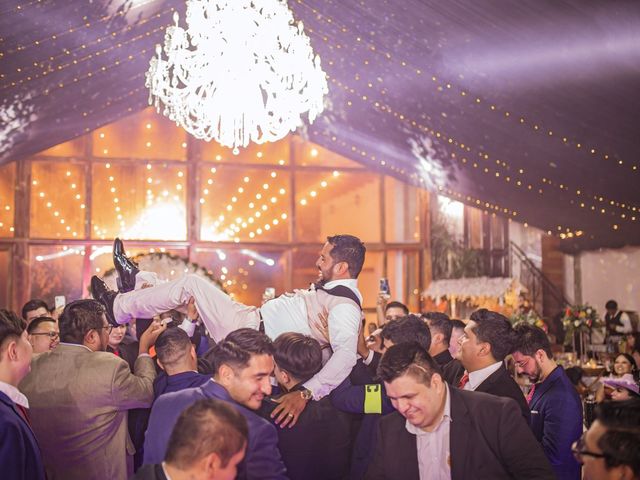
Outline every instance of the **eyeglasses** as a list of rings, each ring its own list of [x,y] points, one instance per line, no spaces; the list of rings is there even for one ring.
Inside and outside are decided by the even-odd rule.
[[[581,457],[588,456],[595,458],[609,458],[610,456],[606,454],[601,453],[591,452],[585,449],[584,433],[577,441],[572,444],[571,450],[575,458],[580,464],[584,463],[583,458]]]
[[[57,332],[52,332],[54,331],[50,332],[43,332],[31,333],[32,336],[47,336],[52,340],[58,339],[59,337],[59,333]]]

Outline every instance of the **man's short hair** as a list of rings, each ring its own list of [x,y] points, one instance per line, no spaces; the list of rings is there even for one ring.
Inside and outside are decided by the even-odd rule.
[[[606,431],[597,442],[604,455],[605,465],[607,469],[622,465],[626,465],[632,469],[635,478],[640,477],[640,400],[636,399],[621,401],[602,402],[595,408],[596,419],[605,427]]]
[[[65,343],[82,344],[85,336],[87,332],[93,329],[100,331],[104,327],[103,318],[105,311],[104,307],[96,300],[92,299],[81,299],[67,304],[64,309],[58,320],[60,332],[60,341]]]
[[[330,255],[334,262],[347,262],[349,273],[352,278],[357,278],[361,272],[365,257],[366,249],[363,242],[357,237],[350,235],[337,235],[327,237],[327,242],[333,246]]]
[[[496,361],[502,361],[512,351],[514,339],[514,333],[511,324],[507,318],[499,313],[484,309],[479,309],[471,314],[470,319],[477,323],[473,330],[479,341],[488,343],[491,347],[491,351],[492,355]]]
[[[322,367],[322,351],[319,342],[313,338],[299,333],[289,332],[279,335],[273,343],[275,352],[274,357],[275,362],[279,369],[284,370],[300,382],[305,382],[315,375]]]
[[[550,342],[545,332],[540,328],[525,322],[520,322],[514,326],[515,339],[512,351],[515,352],[519,352],[524,355],[530,356],[534,356],[537,350],[543,350],[549,359],[553,358]]]
[[[395,344],[402,344],[412,342],[418,343],[419,345],[428,350],[431,343],[431,334],[427,325],[421,318],[415,315],[407,315],[396,320],[385,324],[382,329],[380,335],[384,346],[384,340],[389,340]]]
[[[8,340],[17,340],[22,334],[26,327],[26,321],[20,318],[12,311],[4,309],[0,309],[0,352],[3,350]]]
[[[392,346],[385,352],[380,361],[377,371],[378,377],[383,381],[389,383],[398,378],[404,375],[410,375],[419,382],[429,386],[433,375],[440,372],[438,366],[425,348],[415,342],[405,344]]]
[[[263,333],[253,329],[247,328],[241,328],[230,333],[220,342],[213,347],[210,355],[213,371],[217,374],[221,365],[225,364],[231,367],[234,371],[241,370],[247,367],[250,360],[253,355],[274,355],[274,349],[272,341]]]
[[[197,462],[211,453],[215,453],[220,459],[223,468],[227,466],[231,458],[236,454],[248,443],[248,428],[246,419],[234,408],[222,401],[213,399],[204,399],[196,402],[180,414],[171,434],[165,459],[166,462],[182,470],[190,468]]]
[[[464,322],[462,320],[456,319],[451,319],[452,330],[455,329],[464,330],[465,326],[466,326]]]
[[[165,366],[170,366],[177,363],[186,356],[190,352],[192,345],[188,334],[180,328],[171,328],[166,330],[159,335],[155,344],[155,348],[158,360]]]
[[[28,334],[31,334],[36,331],[37,328],[44,323],[50,322],[55,324],[56,320],[48,316],[42,316],[34,318],[29,324],[28,323],[27,330]]]
[[[618,309],[618,305],[616,301],[614,300],[610,300],[606,302],[605,307],[606,310],[616,310]]]
[[[49,306],[43,300],[39,299],[32,299],[25,303],[21,310],[22,318],[26,320],[27,314],[32,311],[36,310],[43,307],[46,311],[50,311]]]
[[[402,310],[404,314],[405,315],[409,315],[409,310],[407,306],[402,303],[398,301],[390,301],[385,307],[385,314],[389,309],[394,308],[398,308]]]
[[[448,345],[451,339],[451,335],[453,326],[451,321],[447,315],[443,313],[439,312],[425,312],[420,316],[427,321],[430,329],[434,329],[435,330],[443,335],[443,343]]]

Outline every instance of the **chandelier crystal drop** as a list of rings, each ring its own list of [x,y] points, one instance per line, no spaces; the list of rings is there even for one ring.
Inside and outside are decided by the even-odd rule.
[[[173,17],[175,24],[165,31],[164,46],[156,45],[156,55],[151,60],[145,83],[150,92],[149,101],[159,112],[162,104],[162,113],[195,137],[208,141],[213,140],[238,152],[238,147],[246,147],[250,142],[261,143],[279,140],[303,124],[305,113],[310,123],[324,110],[323,97],[328,91],[326,76],[320,65],[320,58],[314,54],[301,22],[294,23],[293,15],[285,0],[187,0],[186,18],[187,30],[178,26],[179,16],[176,11]]]

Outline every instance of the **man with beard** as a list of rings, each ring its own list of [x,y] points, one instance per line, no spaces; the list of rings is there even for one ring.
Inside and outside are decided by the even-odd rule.
[[[30,422],[41,447],[47,478],[68,480],[94,478],[127,479],[133,472],[132,456],[134,451],[127,432],[127,413],[129,409],[150,407],[153,397],[153,383],[156,373],[153,361],[147,353],[165,327],[155,323],[141,335],[139,353],[132,374],[125,360],[105,351],[112,326],[106,320],[103,307],[95,300],[78,300],[67,305],[59,319],[61,343],[53,350],[34,357],[30,372],[20,384],[20,390],[28,397]]]
[[[357,278],[363,266],[366,248],[358,238],[350,235],[337,235],[327,238],[316,263],[319,275],[315,288],[282,295],[258,307],[247,306],[233,301],[230,297],[207,281],[195,275],[187,275],[178,280],[144,289],[134,290],[135,276],[142,273],[125,258],[116,251],[114,261],[124,290],[131,290],[124,293],[111,292],[98,277],[92,277],[92,291],[95,297],[106,306],[109,319],[114,324],[126,323],[135,318],[146,318],[184,305],[193,297],[200,317],[214,340],[219,341],[229,333],[243,327],[258,329],[262,319],[266,335],[272,339],[288,331],[311,336],[320,342],[325,355],[323,368],[303,385],[305,389],[284,395],[272,415],[281,427],[294,425],[309,399],[318,400],[325,396],[345,379],[357,361],[357,344],[362,315],[362,298],[357,286]],[[320,318],[326,315],[328,319],[326,327]]]
[[[516,340],[513,355],[518,373],[527,375],[533,384],[527,398],[531,412],[531,429],[540,443],[558,478],[580,480],[580,466],[571,451],[572,443],[579,439],[582,432],[582,406],[579,396],[563,369],[554,362],[548,338],[543,330],[530,324],[522,323],[515,326]]]

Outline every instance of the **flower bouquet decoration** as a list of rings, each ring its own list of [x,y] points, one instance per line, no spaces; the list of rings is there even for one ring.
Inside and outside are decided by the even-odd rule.
[[[522,311],[514,313],[510,318],[512,325],[522,322],[541,328],[545,333],[548,333],[548,327],[541,317],[532,309],[531,309],[526,312],[522,312]]]
[[[577,305],[566,308],[562,321],[566,333],[565,340],[565,345],[573,345],[574,353],[576,350],[576,336],[578,337],[579,347],[582,356],[586,361],[586,353],[585,348],[588,343],[588,339],[591,333],[592,329],[601,327],[602,323],[596,310],[587,304],[583,305]]]

